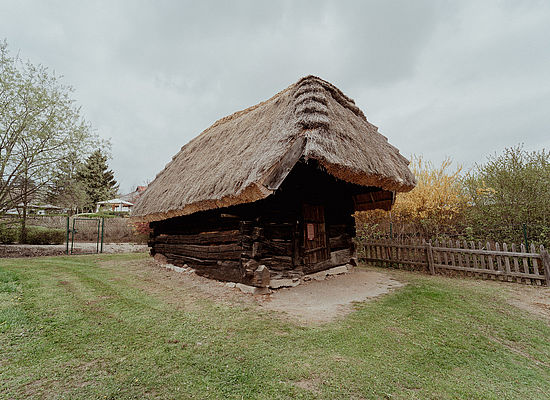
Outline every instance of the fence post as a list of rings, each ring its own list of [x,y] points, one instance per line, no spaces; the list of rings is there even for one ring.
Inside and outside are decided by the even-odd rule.
[[[433,258],[433,254],[432,245],[430,241],[426,244],[427,257],[430,274],[434,275],[435,273],[434,263]]]
[[[540,252],[543,266],[546,283],[547,286],[550,286],[550,256],[547,250],[545,250],[541,245],[541,250]]]

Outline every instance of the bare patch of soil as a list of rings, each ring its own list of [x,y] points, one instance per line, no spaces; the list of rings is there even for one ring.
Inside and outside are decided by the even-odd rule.
[[[383,272],[355,268],[353,272],[328,278],[323,281],[311,281],[292,288],[281,289],[259,300],[262,307],[267,309],[285,313],[291,319],[300,323],[326,323],[353,311],[353,303],[366,301],[387,293],[394,289],[404,285]]]
[[[320,384],[320,383],[319,379],[312,379],[310,380],[303,380],[295,382],[292,382],[293,385],[301,389],[309,391],[316,394],[320,394],[321,393],[319,389],[318,388]]]
[[[516,287],[507,287],[507,301],[511,304],[543,319],[550,323],[550,287],[543,287],[523,285],[518,284]]]
[[[138,260],[124,264],[124,271],[140,276],[140,288],[163,297],[172,303],[191,308],[192,304],[182,301],[182,294],[191,299],[208,298],[218,302],[233,304],[237,303],[255,306],[280,313],[282,317],[301,324],[311,324],[326,323],[352,312],[354,303],[366,301],[387,293],[393,289],[401,287],[403,283],[399,282],[383,271],[376,271],[357,268],[350,273],[329,277],[325,280],[305,282],[295,287],[278,289],[266,295],[252,295],[243,293],[237,288],[228,287],[226,283],[199,276],[194,273],[172,271],[152,260]]]

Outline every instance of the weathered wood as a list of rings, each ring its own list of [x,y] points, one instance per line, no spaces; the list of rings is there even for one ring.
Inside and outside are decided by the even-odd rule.
[[[490,244],[487,240],[486,245],[486,249],[487,247],[486,253],[481,253],[487,255],[489,268],[490,270],[494,270],[495,269],[494,266],[493,258],[494,252],[493,252],[490,250],[491,248]]]
[[[243,248],[238,244],[214,245],[210,246],[206,245],[192,245],[170,244],[156,244],[155,247],[156,251],[160,253],[169,253],[205,259],[217,259],[221,260],[226,259],[239,259]]]
[[[271,270],[280,271],[293,269],[292,257],[276,256],[270,257],[265,257],[258,260],[258,263],[265,265]]]
[[[491,250],[491,245],[487,243],[487,251],[479,242],[477,248],[475,242],[457,241],[446,244],[443,239],[436,247],[424,241],[422,246],[417,245],[417,241],[409,240],[399,243],[389,240],[380,240],[373,242],[368,242],[364,245],[367,249],[364,260],[369,261],[390,264],[395,262],[399,265],[408,265],[424,267],[428,267],[429,272],[433,274],[437,270],[446,269],[460,271],[480,277],[496,277],[514,281],[539,284],[550,280],[546,275],[550,273],[544,263],[542,249],[538,254],[532,245],[529,253],[522,247],[520,252],[515,251],[515,245],[509,252],[507,244],[503,243],[501,251],[499,244],[495,243],[495,249]],[[533,261],[537,269],[520,271],[519,258],[523,258],[525,267],[527,260]],[[444,258],[447,254],[452,256],[450,260]],[[445,247],[454,245],[458,247]],[[539,268],[543,275],[538,272]],[[546,258],[548,253],[544,253]]]
[[[263,254],[268,254],[288,256],[292,256],[293,252],[293,246],[291,241],[287,241],[267,240],[265,239],[261,241],[261,248]]]
[[[495,256],[497,264],[497,269],[500,271],[504,270],[503,269],[502,263],[502,259],[500,255],[501,254],[500,249],[500,244],[497,242],[495,242],[495,249],[496,253]]]
[[[154,243],[163,243],[186,244],[216,244],[221,243],[236,242],[240,240],[240,230],[230,230],[228,231],[202,232],[197,234],[189,235],[173,235],[161,234],[154,239]]]
[[[254,258],[256,259],[261,257],[262,253],[262,244],[259,242],[253,242],[252,247],[252,258]]]
[[[473,261],[473,267],[477,269],[478,267],[479,269],[478,261],[478,257],[473,252],[471,257]],[[476,250],[475,244],[474,241],[470,241],[470,247],[472,250]]]
[[[452,253],[461,253],[476,254],[491,255],[495,256],[499,255],[501,256],[503,255],[502,251],[498,250],[478,250],[455,248],[433,247],[434,250],[438,250],[447,252]],[[535,252],[508,252],[509,256],[525,257],[529,257],[540,258],[539,253]],[[489,243],[486,245],[489,246]]]
[[[539,272],[538,263],[537,261],[533,256],[532,261],[533,269],[533,273],[537,275],[540,275],[540,270]],[[530,252],[535,254],[536,250],[535,246],[532,242],[530,245]]]
[[[303,135],[298,137],[289,149],[271,170],[264,182],[264,186],[271,190],[277,190],[283,182],[300,158],[302,156],[305,144],[305,138]]]
[[[510,276],[511,269],[510,265],[510,261],[509,256],[505,255],[504,258],[504,264],[506,273]],[[506,243],[504,241],[503,246],[503,251],[507,253],[508,252],[508,248]]]
[[[458,270],[462,271],[473,272],[485,272],[487,271],[482,271],[479,269],[465,267],[448,265],[447,266],[443,265],[435,265],[435,267],[446,269]],[[515,276],[529,278],[536,278],[540,279],[541,277],[534,274],[530,274],[510,272],[509,276]],[[506,271],[502,270],[500,271],[494,271],[488,272],[491,274],[501,276],[505,276],[507,275]]]
[[[485,259],[485,255],[481,254],[478,256],[480,256],[481,268],[483,269],[487,269],[487,267]],[[478,242],[478,248],[479,250],[483,250],[483,246],[481,242]]]
[[[434,275],[435,273],[434,263],[432,246],[431,243],[427,243],[426,249],[427,255],[428,265],[430,273],[430,274]]]
[[[399,262],[403,264],[420,266],[423,267],[428,267],[428,263],[415,261],[400,260]],[[365,258],[362,260],[367,261],[373,261],[373,262],[377,261],[388,262],[388,263],[392,262],[392,260],[383,258],[377,258],[379,257],[375,258]],[[440,265],[434,264],[434,267],[438,267]]]
[[[547,250],[545,250],[544,246],[540,245],[540,251],[543,268],[545,279],[545,284],[550,287],[550,256]]]
[[[453,256],[457,258],[458,260],[458,264],[460,267],[464,267],[462,260],[463,255],[464,253],[460,251],[458,252],[453,253]],[[459,249],[461,248],[461,244],[459,240],[457,240],[455,244],[456,244],[456,248]]]
[[[524,273],[528,273],[530,272],[529,268],[528,259],[524,256],[522,257],[522,261],[524,272]],[[522,243],[520,247],[521,253],[526,253],[526,248],[524,244]]]
[[[255,286],[264,287],[268,287],[270,282],[270,273],[268,268],[264,265],[261,265],[254,271],[252,283]]]

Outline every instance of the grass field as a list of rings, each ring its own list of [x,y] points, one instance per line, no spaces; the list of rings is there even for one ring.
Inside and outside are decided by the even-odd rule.
[[[201,398],[260,398],[451,399],[546,399],[550,397],[550,325],[506,304],[498,285],[463,279],[455,279],[400,272],[397,278],[408,283],[405,287],[374,301],[357,305],[355,312],[340,320],[320,326],[298,326],[274,313],[268,313],[250,300],[216,299],[187,284],[174,273],[152,268],[144,254],[0,260],[0,398]]]

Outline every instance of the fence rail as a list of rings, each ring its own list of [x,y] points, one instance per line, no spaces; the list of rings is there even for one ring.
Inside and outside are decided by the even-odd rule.
[[[400,268],[420,268],[433,274],[448,271],[454,271],[487,279],[498,279],[507,281],[537,285],[550,285],[550,256],[547,250],[541,245],[538,251],[532,243],[528,250],[523,244],[517,247],[513,243],[510,247],[505,243],[478,243],[462,241],[440,241],[430,242],[409,240],[405,241],[387,240],[382,240],[362,242],[364,253],[362,258],[366,261],[376,262],[386,266],[394,266]]]

